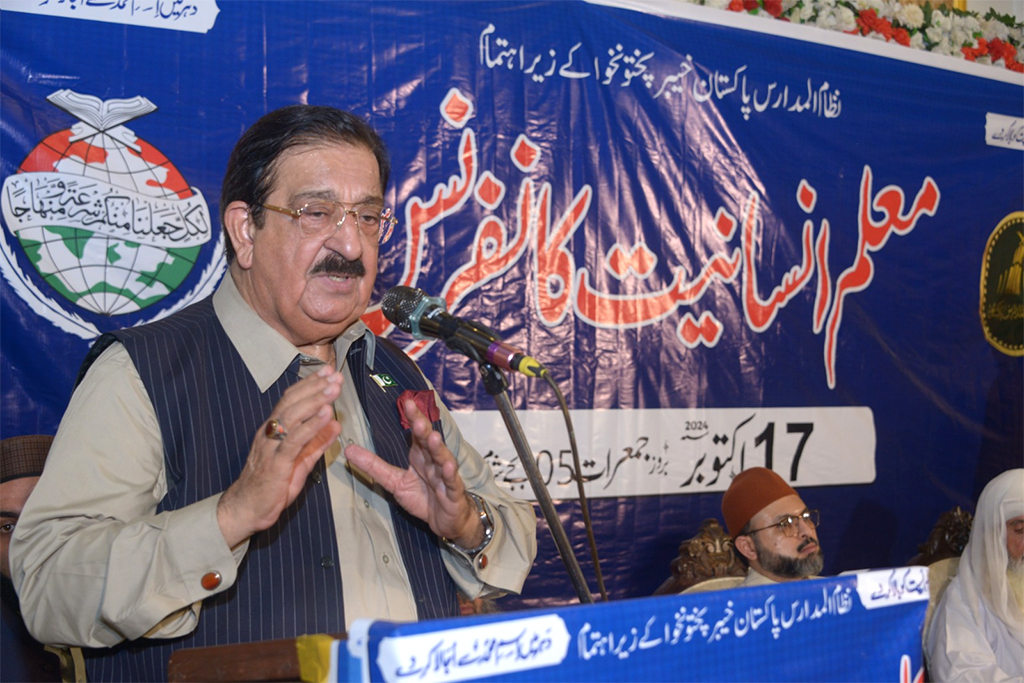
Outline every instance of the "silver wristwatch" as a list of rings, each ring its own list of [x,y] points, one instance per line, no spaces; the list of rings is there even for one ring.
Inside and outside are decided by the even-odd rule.
[[[473,548],[466,549],[442,536],[441,540],[451,549],[466,557],[472,563],[477,557],[491,541],[494,535],[494,524],[488,511],[486,502],[479,496],[473,493],[467,491],[467,495],[475,504],[484,532],[483,539],[480,544]],[[486,564],[486,559],[484,555],[481,564],[481,570]]]

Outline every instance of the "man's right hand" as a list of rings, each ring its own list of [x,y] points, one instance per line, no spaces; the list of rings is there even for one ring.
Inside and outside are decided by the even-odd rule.
[[[275,420],[287,431],[283,439],[270,438],[265,434],[266,422],[261,426],[253,441],[247,461],[240,476],[222,495],[217,508],[218,522],[229,547],[233,548],[254,534],[272,526],[286,507],[292,503],[304,487],[306,478],[325,449],[339,436],[342,427],[334,417],[333,403],[340,394],[343,374],[326,365],[320,371],[298,382],[286,390],[272,412],[270,420]]]

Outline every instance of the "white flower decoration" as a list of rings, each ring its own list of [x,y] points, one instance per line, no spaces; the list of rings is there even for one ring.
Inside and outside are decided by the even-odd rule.
[[[913,30],[921,28],[924,21],[924,13],[920,6],[913,4],[900,4],[895,13],[895,17],[898,22],[908,29]]]
[[[860,11],[873,10],[878,17],[910,32],[909,43],[911,48],[931,51],[936,54],[965,58],[961,47],[978,48],[980,38],[990,41],[998,39],[1011,45],[1016,53],[1016,58],[1011,57],[1008,65],[1003,58],[992,61],[991,56],[977,56],[978,63],[995,65],[1000,68],[1012,68],[1019,71],[1024,60],[1024,21],[1009,25],[995,18],[983,19],[978,13],[954,14],[947,13],[941,8],[934,8],[930,11],[927,25],[922,7],[913,3],[904,4],[903,0],[781,0],[781,18],[796,23],[849,33],[859,33],[857,22]],[[682,0],[719,9],[728,9],[731,0]],[[762,6],[750,13],[765,18],[774,18]],[[872,30],[867,37],[877,40],[886,40],[883,34]]]
[[[838,18],[837,16],[839,30],[846,32],[853,31],[856,27],[856,14],[848,7],[843,6],[843,7],[838,8]]]

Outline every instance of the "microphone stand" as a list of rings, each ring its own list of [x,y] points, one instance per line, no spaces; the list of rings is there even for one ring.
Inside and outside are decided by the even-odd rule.
[[[585,580],[572,548],[565,530],[561,523],[519,421],[505,391],[508,386],[507,378],[497,367],[476,357],[487,392],[493,396],[506,425],[526,474],[555,542],[556,546],[579,598],[580,604],[593,604],[594,600]]]

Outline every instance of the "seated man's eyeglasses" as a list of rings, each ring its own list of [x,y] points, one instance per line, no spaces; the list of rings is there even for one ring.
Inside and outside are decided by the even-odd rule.
[[[358,204],[348,208],[343,204],[327,201],[310,202],[297,210],[265,204],[263,208],[292,217],[297,220],[300,229],[305,236],[313,238],[327,238],[333,235],[344,223],[348,216],[352,215],[361,232],[368,236],[376,236],[379,244],[387,242],[397,221],[390,208],[374,203]]]
[[[818,509],[812,510],[806,509],[798,515],[787,515],[777,522],[767,526],[749,531],[744,535],[750,535],[757,532],[773,528],[778,527],[785,536],[790,537],[797,535],[799,528],[799,522],[803,521],[809,528],[814,529],[818,527],[820,519]]]

